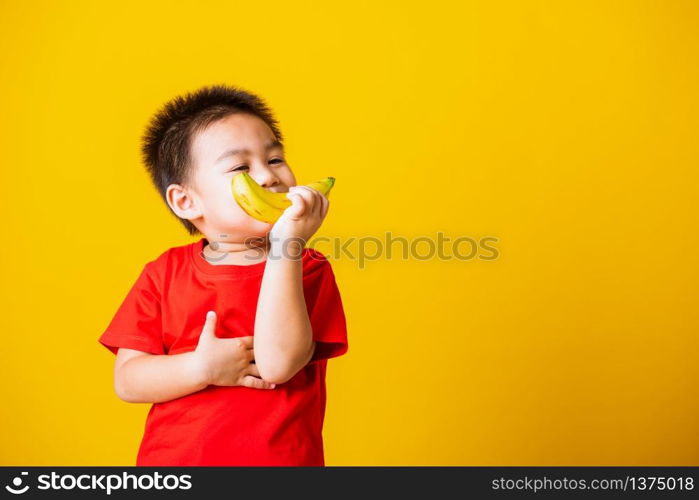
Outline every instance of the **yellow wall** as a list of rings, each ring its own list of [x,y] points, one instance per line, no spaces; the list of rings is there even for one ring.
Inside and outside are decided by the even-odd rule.
[[[0,140],[4,205],[1,254],[2,410],[0,417],[1,465],[133,465],[148,406],[123,403],[112,391],[113,355],[96,343],[144,263],[169,247],[193,241],[158,198],[140,162],[138,139],[148,118],[168,97],[212,83],[229,83],[260,93],[276,112],[286,139],[290,162],[303,183],[331,174],[338,178],[323,235],[343,238],[381,235],[498,237],[498,260],[380,259],[364,266],[343,257],[333,261],[346,308],[350,342],[348,355],[329,362],[325,443],[327,465],[699,465],[698,326],[697,170],[699,9],[694,1],[503,2],[222,2],[0,2]]]

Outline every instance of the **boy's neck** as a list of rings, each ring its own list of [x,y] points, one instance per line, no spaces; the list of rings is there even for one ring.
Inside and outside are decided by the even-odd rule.
[[[218,241],[210,242],[206,237],[206,242],[202,249],[202,253],[209,263],[215,265],[252,265],[266,260],[269,249],[269,241],[265,238],[255,242],[224,242]]]

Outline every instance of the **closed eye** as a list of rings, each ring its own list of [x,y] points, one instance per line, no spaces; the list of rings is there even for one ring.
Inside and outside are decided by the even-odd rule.
[[[243,169],[248,169],[250,168],[246,165],[242,165],[235,167],[230,170],[229,171],[229,172],[242,170]],[[270,160],[270,163],[276,162],[277,163],[282,163],[285,161],[284,160],[277,158]]]

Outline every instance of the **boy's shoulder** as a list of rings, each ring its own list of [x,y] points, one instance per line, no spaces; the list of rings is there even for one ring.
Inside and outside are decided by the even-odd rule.
[[[165,271],[179,266],[186,265],[189,254],[198,243],[194,242],[175,246],[168,248],[152,259],[145,263],[145,268],[146,272],[162,277]]]
[[[303,250],[304,253],[303,256],[305,259],[310,260],[321,262],[327,262],[327,259],[325,255],[319,251],[313,248],[309,247],[305,247]]]
[[[330,262],[324,254],[319,251],[309,247],[305,247],[302,255],[304,271],[305,275],[325,270],[325,272],[332,272],[332,268]]]

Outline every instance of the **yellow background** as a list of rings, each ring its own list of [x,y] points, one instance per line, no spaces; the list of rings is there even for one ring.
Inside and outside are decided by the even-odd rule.
[[[699,9],[694,1],[466,2],[153,2],[22,2],[0,1],[0,129],[4,206],[2,246],[2,361],[1,464],[6,465],[133,465],[148,407],[119,401],[111,388],[114,356],[96,342],[144,264],[169,247],[193,241],[159,198],[140,163],[139,139],[147,120],[168,98],[212,83],[228,83],[256,92],[272,106],[285,134],[289,161],[302,183],[333,174],[338,179],[322,234],[344,238],[383,234],[497,236],[500,256],[496,261],[379,260],[361,269],[346,257],[333,260],[348,319],[350,347],[346,356],[329,361],[325,441],[327,465],[699,465],[698,347],[699,299],[697,217]]]

